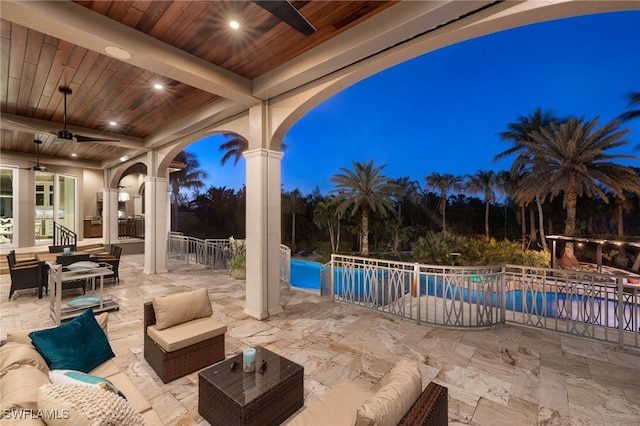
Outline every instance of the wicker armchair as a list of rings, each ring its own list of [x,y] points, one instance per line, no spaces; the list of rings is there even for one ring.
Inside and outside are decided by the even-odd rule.
[[[155,341],[148,333],[148,327],[156,325],[156,316],[152,302],[145,302],[144,307],[144,357],[161,379],[165,383],[186,375],[208,366],[225,358],[225,336],[226,326],[221,334],[176,350],[168,351]]]
[[[448,389],[434,382],[430,382],[400,422],[398,426],[446,426],[448,423]]]

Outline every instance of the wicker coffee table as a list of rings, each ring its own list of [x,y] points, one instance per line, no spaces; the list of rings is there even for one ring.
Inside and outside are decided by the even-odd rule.
[[[304,405],[303,382],[304,368],[260,346],[256,346],[256,371],[252,373],[244,373],[242,365],[242,353],[230,358],[204,370],[199,373],[199,386],[198,413],[212,425],[279,425]],[[267,361],[264,373],[259,372],[263,360]],[[231,366],[234,362],[238,365],[232,370]]]

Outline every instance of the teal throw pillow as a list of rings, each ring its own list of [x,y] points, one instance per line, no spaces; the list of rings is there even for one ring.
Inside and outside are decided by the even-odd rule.
[[[50,369],[75,370],[87,373],[99,365],[115,356],[103,330],[97,322],[91,309],[87,309],[80,315],[69,322],[53,328],[36,331],[29,334],[33,345],[46,361]]]

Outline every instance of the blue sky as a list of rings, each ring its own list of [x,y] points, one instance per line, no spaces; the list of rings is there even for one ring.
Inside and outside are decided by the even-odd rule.
[[[628,94],[640,91],[640,11],[601,14],[552,21],[497,33],[444,48],[398,65],[351,86],[316,107],[296,123],[285,136],[286,149],[282,164],[282,185],[287,192],[297,188],[304,194],[309,194],[317,187],[325,194],[334,187],[328,180],[342,168],[351,169],[352,162],[375,160],[376,165],[388,164],[382,173],[392,178],[409,177],[424,187],[424,177],[433,172],[461,175],[472,174],[479,170],[509,169],[510,161],[492,162],[493,156],[510,147],[496,136],[521,115],[530,115],[537,107],[561,116],[584,116],[587,121],[599,116],[599,124],[604,125],[627,110]],[[210,175],[206,185],[239,189],[245,182],[245,162],[243,158],[234,168],[232,162],[220,167],[221,154],[217,149],[223,138],[214,135],[193,144],[186,149],[197,155],[201,165]],[[622,124],[631,130],[626,139],[631,143],[618,152],[640,154],[635,148],[640,144],[640,119]],[[640,167],[638,160],[621,162]]]

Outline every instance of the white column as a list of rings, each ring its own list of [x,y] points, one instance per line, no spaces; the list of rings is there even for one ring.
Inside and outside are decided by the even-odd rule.
[[[280,199],[281,183],[281,152],[260,148],[245,152],[247,193],[246,220],[247,266],[246,285],[246,298],[245,313],[257,319],[263,319],[283,311],[280,302],[280,276],[279,272],[281,233],[281,203]]]
[[[106,245],[111,245],[118,244],[119,240],[118,225],[118,189],[110,188],[104,188],[103,199],[102,225],[103,227],[103,243]]]
[[[144,273],[149,274],[154,274],[167,272],[166,259],[167,233],[167,210],[168,178],[148,177],[144,179],[145,185],[145,260]]]

